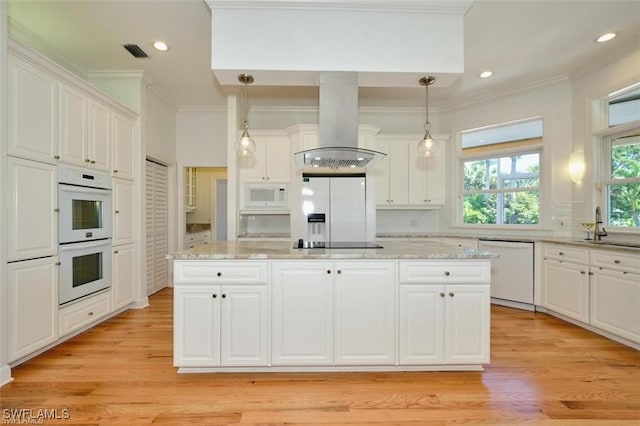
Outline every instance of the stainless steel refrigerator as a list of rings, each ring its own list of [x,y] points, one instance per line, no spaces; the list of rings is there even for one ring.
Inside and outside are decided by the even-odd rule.
[[[367,218],[367,200],[366,179],[364,174],[352,175],[310,175],[303,175],[301,201],[302,199],[302,212],[301,235],[305,241],[325,242],[329,243],[342,242],[365,242],[375,238],[368,235]]]

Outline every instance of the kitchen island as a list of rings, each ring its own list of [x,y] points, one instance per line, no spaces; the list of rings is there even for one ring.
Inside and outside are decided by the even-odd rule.
[[[490,299],[490,253],[451,245],[411,239],[400,241],[384,241],[382,249],[297,249],[288,241],[260,241],[220,242],[199,246],[170,256],[174,261],[174,364],[180,372],[285,371],[392,371],[415,370],[481,370],[489,361]]]

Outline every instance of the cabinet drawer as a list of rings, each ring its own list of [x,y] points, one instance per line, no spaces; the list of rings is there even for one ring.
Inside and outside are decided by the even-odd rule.
[[[428,262],[420,261],[416,262],[404,261],[399,262],[399,280],[401,284],[411,283],[490,283],[490,261],[466,262]]]
[[[176,283],[190,283],[251,284],[266,284],[267,280],[267,261],[222,261],[220,262],[207,260],[205,261],[176,261],[174,274]]]
[[[549,244],[543,244],[543,258],[550,258],[562,261],[587,264],[589,260],[589,250],[580,248],[557,245]]]
[[[625,272],[640,273],[640,255],[636,255],[609,250],[591,250],[591,266],[606,268]]]
[[[90,297],[68,306],[64,307],[59,310],[59,335],[63,336],[79,329],[95,321],[100,318],[105,316],[111,312],[110,303],[111,293],[108,291]]]

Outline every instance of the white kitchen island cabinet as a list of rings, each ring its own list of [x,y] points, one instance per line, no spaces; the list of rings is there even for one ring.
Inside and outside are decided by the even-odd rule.
[[[489,309],[490,253],[433,243],[385,242],[385,248],[358,251],[351,249],[293,249],[291,243],[276,241],[252,242],[233,242],[229,241],[197,246],[187,251],[174,254],[174,364],[180,372],[283,371],[395,371],[418,370],[480,370],[489,360]]]

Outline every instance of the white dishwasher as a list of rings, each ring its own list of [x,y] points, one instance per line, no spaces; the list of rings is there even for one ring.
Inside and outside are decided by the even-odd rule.
[[[530,310],[534,310],[534,246],[533,242],[507,240],[479,240],[479,249],[499,254],[499,258],[491,259],[491,295],[492,303]]]

